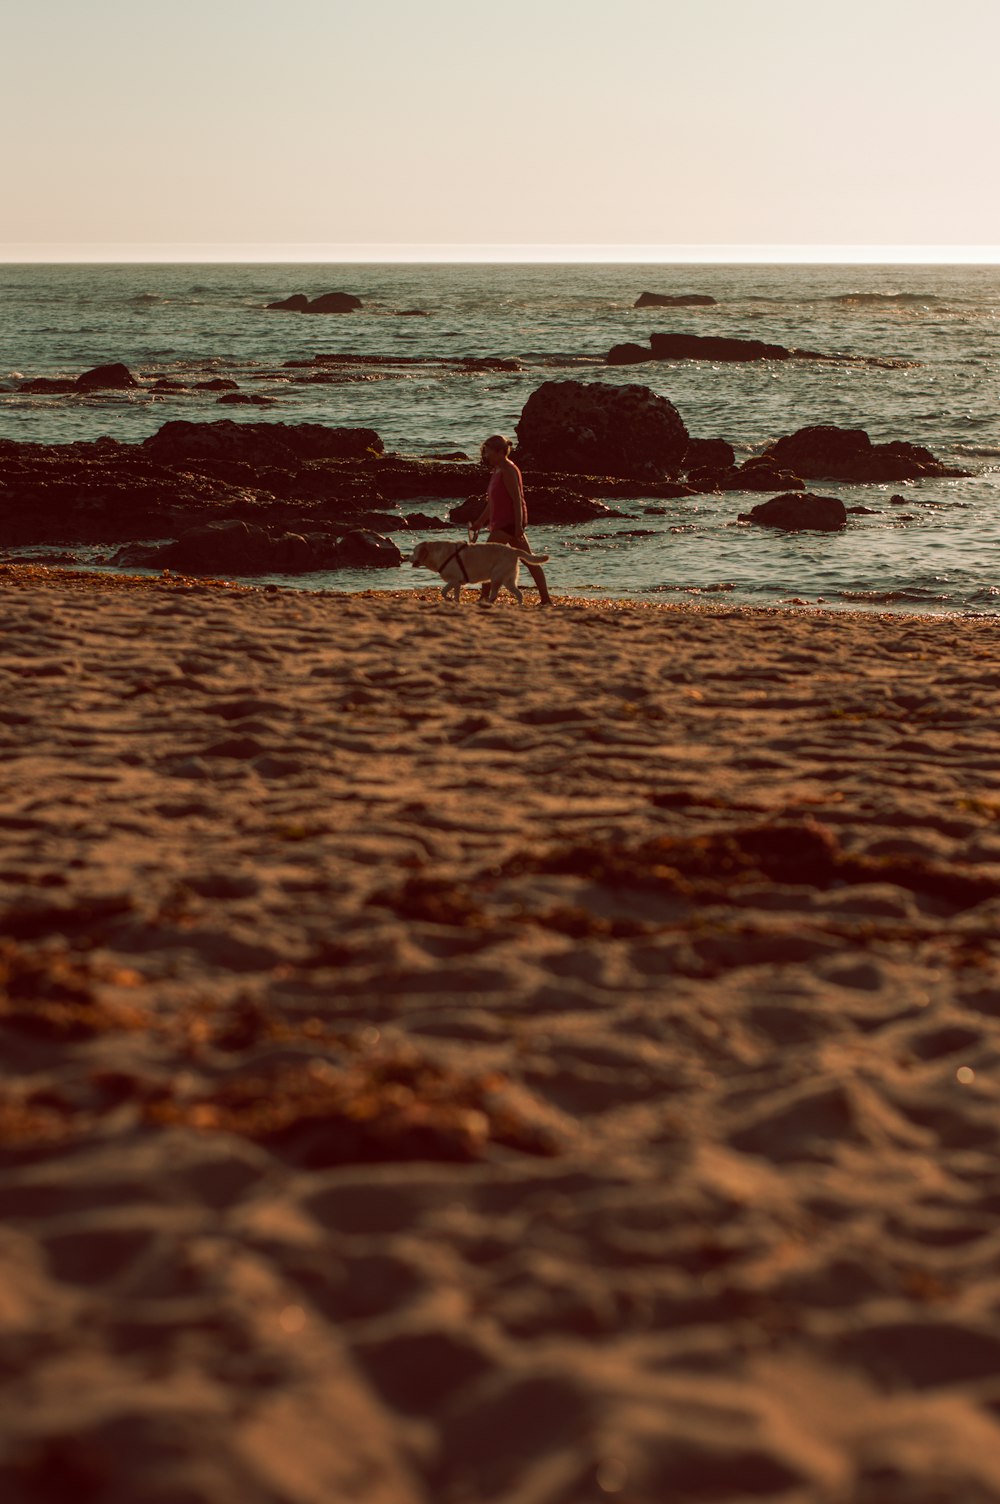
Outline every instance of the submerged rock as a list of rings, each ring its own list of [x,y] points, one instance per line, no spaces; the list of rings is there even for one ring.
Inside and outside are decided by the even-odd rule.
[[[968,471],[948,467],[927,449],[909,442],[872,443],[866,431],[859,429],[844,429],[834,425],[818,425],[801,429],[769,446],[763,457],[808,479],[838,479],[860,483],[916,479],[922,477],[958,477],[968,475]]]
[[[786,493],[772,498],[753,507],[749,513],[739,514],[739,520],[788,531],[808,530],[831,531],[838,530],[846,525],[847,516],[845,506],[839,498],[821,496],[804,491]]]
[[[591,475],[657,478],[676,475],[689,442],[686,428],[674,405],[645,386],[567,381],[547,381],[529,396],[516,427],[519,463],[543,470]]]
[[[61,395],[78,392],[77,380],[70,378],[57,378],[37,377],[20,383],[17,390],[22,393],[30,394]]]

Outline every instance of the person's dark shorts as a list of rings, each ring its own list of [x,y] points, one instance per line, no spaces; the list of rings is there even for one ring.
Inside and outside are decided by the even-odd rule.
[[[495,529],[489,533],[487,541],[494,543],[505,543],[522,552],[530,553],[532,550],[525,533],[520,533],[499,529]]]

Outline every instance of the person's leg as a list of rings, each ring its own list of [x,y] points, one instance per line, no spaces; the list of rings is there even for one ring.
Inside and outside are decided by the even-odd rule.
[[[506,532],[496,528],[490,532],[486,541],[493,543],[502,543],[513,547],[513,538]],[[491,581],[487,580],[481,585],[480,601],[491,600]]]
[[[544,572],[540,566],[525,562],[524,566],[528,571],[539,592],[541,605],[551,605],[551,597]],[[514,545],[519,551],[527,553],[533,552],[526,534],[518,534]]]
[[[539,591],[540,599],[540,605],[552,605],[551,597],[543,569],[539,566],[525,563],[525,566]]]

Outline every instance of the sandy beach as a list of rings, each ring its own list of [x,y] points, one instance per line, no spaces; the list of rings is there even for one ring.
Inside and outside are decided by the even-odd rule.
[[[4,567],[0,572],[0,1039],[0,1489],[6,1504],[567,1504],[777,1500],[784,1504],[987,1504],[1000,1488],[1000,619],[564,602],[555,610],[444,606],[436,591],[326,594]]]

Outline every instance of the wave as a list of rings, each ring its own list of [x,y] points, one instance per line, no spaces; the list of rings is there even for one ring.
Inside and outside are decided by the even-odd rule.
[[[128,300],[129,303],[135,305],[156,305],[169,303],[171,300],[158,294],[143,292],[135,295]]]
[[[813,300],[822,303],[832,302],[851,305],[858,304],[864,305],[885,303],[911,305],[945,305],[951,300],[932,294],[902,292],[892,293],[854,291],[846,293],[829,295]]]
[[[996,446],[982,445],[952,444],[951,448],[956,454],[980,457],[1000,457],[1000,447]]]
[[[906,602],[919,604],[933,602],[946,603],[952,598],[948,595],[940,595],[929,590],[905,589],[883,591],[875,590],[860,590],[856,591],[844,590],[833,593],[837,599],[862,602],[869,604],[885,604]]]

